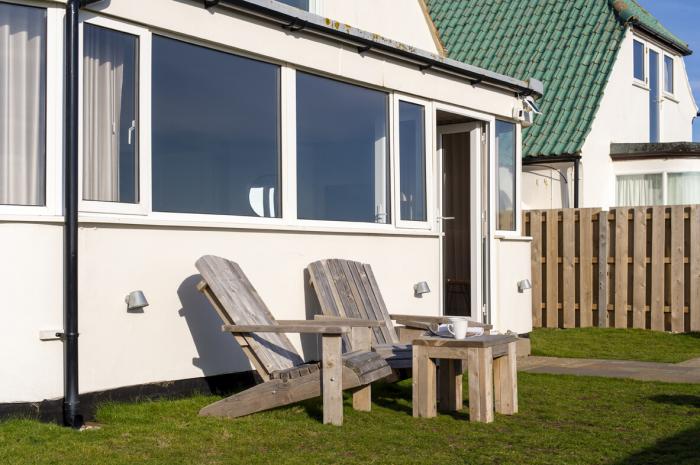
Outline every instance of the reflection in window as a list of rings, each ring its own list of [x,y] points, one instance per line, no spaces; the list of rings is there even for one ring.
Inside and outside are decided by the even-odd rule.
[[[0,3],[0,204],[38,206],[45,205],[46,139],[46,9]]]
[[[310,5],[310,0],[277,0],[278,2],[286,4],[306,11],[309,11]]]
[[[427,221],[426,217],[425,148],[425,121],[424,116],[425,110],[423,106],[407,102],[399,101],[399,137],[400,193],[401,219],[408,221]]]
[[[515,124],[508,122],[497,120],[495,126],[497,167],[496,180],[496,184],[498,189],[497,206],[497,229],[505,231],[514,231],[516,227],[516,159],[515,136]]]
[[[634,46],[633,52],[634,70],[634,78],[643,81],[645,80],[644,59],[644,43],[634,40],[633,42]]]
[[[280,217],[279,134],[280,109],[279,96],[279,66],[269,64],[158,36],[153,36],[153,123],[153,209],[157,211],[269,217]],[[225,77],[225,85],[211,86],[212,77]]]
[[[669,173],[667,180],[667,200],[669,205],[677,205],[700,204],[700,172],[687,172],[683,173]]]
[[[616,177],[616,202],[617,206],[650,206],[663,204],[663,176],[660,172],[656,174],[622,175]]]
[[[297,161],[298,217],[304,219],[386,223],[391,220],[388,202],[388,97],[385,93],[303,73],[297,73]]]
[[[137,68],[138,38],[132,35],[92,25],[84,24],[83,51],[83,198],[87,200],[129,203],[138,203],[137,82]]]
[[[674,62],[673,58],[669,56],[664,56],[664,90],[668,93],[673,94],[674,90]]]

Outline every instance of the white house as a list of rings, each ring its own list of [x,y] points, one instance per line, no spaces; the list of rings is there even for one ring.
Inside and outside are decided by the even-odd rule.
[[[216,313],[196,290],[195,260],[206,253],[224,256],[239,263],[277,318],[311,318],[312,306],[303,270],[311,261],[331,257],[357,259],[372,264],[389,307],[403,313],[461,313],[505,331],[531,331],[531,296],[518,292],[518,282],[530,277],[530,243],[520,235],[520,207],[494,201],[520,196],[521,123],[512,116],[525,97],[539,97],[543,91],[540,81],[516,79],[444,57],[425,5],[417,0],[296,0],[119,0],[85,1],[0,0],[0,324],[5,331],[0,343],[0,413],[34,410],[46,415],[66,398],[68,416],[80,413],[76,388],[83,396],[136,385],[135,392],[154,392],[166,386],[203,386],[199,381],[251,370],[232,338],[222,333]],[[139,312],[128,312],[124,296],[140,289],[151,305]],[[425,280],[433,291],[416,298],[412,285]],[[307,358],[315,355],[313,344],[296,339]],[[496,183],[497,172],[511,173],[512,183]]]
[[[684,56],[692,53],[688,45],[668,30],[634,0],[537,0],[516,2],[468,0],[429,0],[430,12],[448,56],[516,77],[536,77],[544,83],[545,97],[538,102],[541,112],[535,125],[525,130],[523,136],[523,158],[522,198],[525,208],[600,207],[700,203],[700,144],[692,144],[692,121],[699,114],[684,65]]]

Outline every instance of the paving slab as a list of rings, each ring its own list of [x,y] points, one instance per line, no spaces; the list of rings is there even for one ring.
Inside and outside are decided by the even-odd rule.
[[[700,359],[695,359],[677,364],[618,360],[605,360],[530,356],[518,360],[518,370],[531,373],[541,373],[607,377],[616,378],[625,378],[646,381],[654,381],[676,383],[700,383]]]

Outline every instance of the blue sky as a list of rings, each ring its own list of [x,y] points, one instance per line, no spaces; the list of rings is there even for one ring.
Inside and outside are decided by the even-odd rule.
[[[685,64],[696,100],[700,105],[700,1],[696,0],[637,0],[640,4],[655,16],[664,26],[689,44],[694,53],[685,58]],[[694,125],[694,141],[700,142],[700,118],[696,118]]]

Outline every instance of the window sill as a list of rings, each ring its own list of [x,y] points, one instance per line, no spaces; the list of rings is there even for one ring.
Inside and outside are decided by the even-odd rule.
[[[648,85],[646,83],[639,81],[635,79],[632,84],[634,86],[644,90],[648,91],[650,90]]]
[[[664,99],[670,101],[674,103],[678,104],[681,102],[672,94],[671,94],[664,92],[663,97],[664,95]]]
[[[500,233],[498,233],[493,237],[496,239],[501,241],[520,242],[532,242],[533,238],[528,236],[512,235],[508,235]]]
[[[339,235],[365,235],[388,236],[429,237],[438,238],[439,234],[430,230],[400,229],[391,227],[381,228],[362,227],[353,225],[345,227],[335,225],[329,226],[294,224],[287,224],[243,223],[170,219],[141,216],[113,215],[103,215],[92,213],[80,213],[79,220],[79,225],[103,225],[144,226],[148,227],[213,230],[211,229],[227,230],[283,232],[315,233]],[[33,223],[62,224],[64,220],[63,216],[15,215],[0,215],[0,222],[13,223]]]

